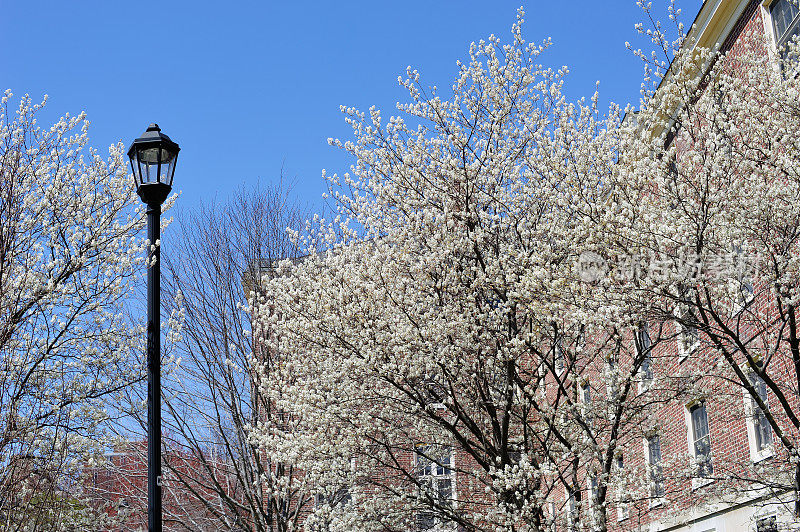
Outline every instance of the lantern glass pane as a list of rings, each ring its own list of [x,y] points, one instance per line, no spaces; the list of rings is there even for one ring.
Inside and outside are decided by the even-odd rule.
[[[172,182],[174,174],[177,158],[177,154],[170,154],[171,157],[168,160],[166,165],[162,165],[163,182],[172,187]]]
[[[141,152],[139,149],[136,153],[135,161],[137,168],[138,177],[138,181],[140,185],[145,184],[149,182],[149,169],[147,164],[142,161]]]
[[[139,149],[139,156],[142,161],[149,164],[156,163],[158,162],[159,153],[161,150],[157,147],[153,147],[149,148]]]
[[[163,147],[147,147],[137,151],[140,165],[142,169],[142,173],[141,184],[160,182],[171,186],[172,180],[177,154]]]
[[[142,184],[162,182],[163,183],[168,183],[168,176],[166,175],[167,165],[163,164],[167,160],[174,160],[174,156],[166,150],[160,147],[149,147],[138,150],[138,157],[142,175],[141,180]]]
[[[137,155],[137,159],[139,168],[140,176],[140,184],[144,185],[151,182],[153,173],[151,167],[150,161],[148,160],[152,158],[147,156],[152,155],[146,152],[149,150],[139,149]]]
[[[136,155],[134,150],[134,154],[130,158],[130,163],[132,171],[136,186],[138,187],[141,183],[139,174],[138,169],[138,164],[136,161]]]

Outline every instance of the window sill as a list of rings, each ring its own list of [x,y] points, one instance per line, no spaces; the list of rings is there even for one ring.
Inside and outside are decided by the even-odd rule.
[[[741,299],[734,302],[731,309],[733,318],[737,317],[748,308],[755,298],[754,294],[748,292],[745,298],[742,301]]]
[[[655,509],[661,507],[665,505],[665,499],[663,498],[659,498],[650,501],[648,507],[650,509]]]
[[[715,482],[715,479],[711,478],[704,478],[692,477],[692,489],[693,491],[704,487]]]
[[[695,354],[699,350],[700,346],[698,342],[689,347],[679,347],[679,351],[680,355],[679,359],[679,363],[682,363],[687,360],[690,356]]]
[[[759,463],[774,456],[774,450],[772,445],[771,445],[760,451],[754,451],[751,447],[751,461],[755,464]]]

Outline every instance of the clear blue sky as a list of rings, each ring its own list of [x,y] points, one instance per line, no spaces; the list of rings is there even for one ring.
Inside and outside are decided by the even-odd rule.
[[[287,1],[148,1],[72,0],[68,1],[0,0],[0,89],[10,88],[17,96],[29,92],[35,99],[49,93],[49,114],[87,112],[91,123],[91,143],[105,152],[107,145],[121,139],[127,144],[153,121],[183,147],[174,183],[184,208],[215,197],[221,199],[238,186],[276,180],[280,172],[296,180],[295,193],[313,208],[322,205],[322,169],[340,173],[350,169],[347,155],[327,145],[327,137],[350,138],[338,106],[379,107],[386,117],[394,111],[394,103],[407,97],[395,82],[409,64],[420,71],[425,84],[449,87],[456,73],[456,59],[464,59],[470,42],[496,34],[507,40],[521,0]],[[555,44],[542,60],[549,66],[570,65],[567,93],[572,98],[590,94],[599,79],[602,101],[637,102],[642,64],[623,47],[626,40],[645,46],[632,28],[643,16],[633,0],[552,2],[526,1],[525,39],[539,42],[549,35]],[[692,21],[702,1],[684,0],[682,6],[687,24]]]

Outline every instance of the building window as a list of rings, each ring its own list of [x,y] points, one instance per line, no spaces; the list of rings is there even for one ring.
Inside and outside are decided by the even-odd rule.
[[[566,363],[564,351],[562,346],[562,342],[559,337],[554,344],[554,355],[555,367],[557,375],[561,375],[566,368]]]
[[[325,506],[332,508],[348,506],[352,499],[349,489],[346,487],[341,487],[332,493],[327,495],[323,493],[317,494],[315,500],[315,507],[318,508]]]
[[[566,502],[566,512],[567,530],[571,532],[577,531],[577,497],[579,496],[579,492],[569,491]]]
[[[700,344],[700,337],[696,326],[697,320],[690,302],[691,295],[689,290],[682,286],[679,290],[679,298],[680,300],[675,309],[676,322],[678,331],[678,341],[681,358],[684,359],[698,349]]]
[[[739,314],[746,309],[748,305],[754,298],[754,287],[752,283],[752,279],[748,276],[744,275],[740,275],[737,280],[737,286],[738,288],[733,307],[733,314],[735,315]]]
[[[441,382],[444,380],[440,374],[435,372],[429,372],[417,381],[414,384],[420,395],[421,402],[427,407],[434,408],[444,408],[444,404],[447,399],[448,395],[446,386]]]
[[[645,442],[647,463],[649,476],[650,490],[650,507],[656,506],[662,504],[665,491],[662,464],[662,457],[660,436],[656,434],[646,438]]]
[[[757,518],[756,523],[756,532],[776,532],[778,531],[776,515],[772,515],[772,516]]]
[[[710,433],[705,401],[693,404],[689,409],[690,433],[690,447],[696,462],[696,480],[701,479],[708,479],[713,473]],[[695,487],[704,483],[702,482],[696,482]]]
[[[591,386],[589,382],[584,382],[581,386],[581,401],[586,404],[591,403]]]
[[[756,448],[760,451],[772,444],[772,431],[764,411],[753,401],[754,410],[753,414],[754,420],[754,424],[756,428]],[[766,385],[762,378],[751,372],[751,377],[756,391],[763,403],[767,403],[767,392]]]
[[[754,398],[745,390],[745,404],[748,421],[748,438],[750,442],[751,450],[751,457],[755,462],[772,455],[772,444],[773,440],[772,429],[766,416],[765,411],[760,408]],[[766,405],[768,404],[767,386],[761,377],[757,375],[754,371],[750,371],[748,377],[752,385],[762,402]]]
[[[617,368],[617,362],[613,354],[606,358],[606,389],[608,396],[611,401],[617,401],[619,394],[620,380]]]
[[[620,454],[616,456],[616,465],[618,474],[621,478],[619,485],[620,485],[617,506],[617,515],[618,521],[622,521],[628,518],[629,516],[630,497],[625,489],[624,472],[624,457]]]
[[[741,313],[753,300],[755,295],[753,282],[751,275],[751,267],[747,261],[741,246],[734,246],[734,265],[736,277],[736,292],[733,308],[733,315]]]
[[[647,389],[652,384],[653,376],[651,355],[652,341],[647,326],[644,325],[637,330],[636,337],[637,351],[643,356],[639,372],[640,376],[640,391]]]
[[[588,480],[589,488],[590,501],[592,505],[597,505],[599,498],[599,489],[598,478],[596,473],[591,473]]]
[[[599,513],[601,510],[599,502],[600,497],[599,490],[599,482],[597,472],[590,472],[587,479],[588,489],[590,521],[595,528],[599,520]]]
[[[592,425],[594,420],[591,404],[592,398],[591,386],[589,382],[585,382],[580,385],[579,391],[583,417],[587,425]]]
[[[421,490],[435,508],[446,508],[451,506],[454,499],[453,490],[452,450],[449,446],[423,445],[417,447],[416,458],[416,468],[418,483]],[[446,523],[438,512],[426,511],[417,513],[417,530],[429,530],[446,527],[454,523]]]
[[[770,13],[772,22],[772,26],[778,50],[781,58],[785,60],[787,56],[786,46],[795,36],[800,35],[800,12],[796,0],[776,0],[770,7]]]

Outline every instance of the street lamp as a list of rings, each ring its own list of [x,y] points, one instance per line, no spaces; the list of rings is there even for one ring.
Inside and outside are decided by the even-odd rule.
[[[179,145],[162,133],[158,125],[152,123],[141,137],[135,139],[128,150],[128,154],[138,193],[142,200],[147,206],[148,232],[149,243],[147,278],[147,365],[148,387],[148,532],[162,532],[161,429],[160,344],[160,224],[161,206],[170,192],[179,150]]]

